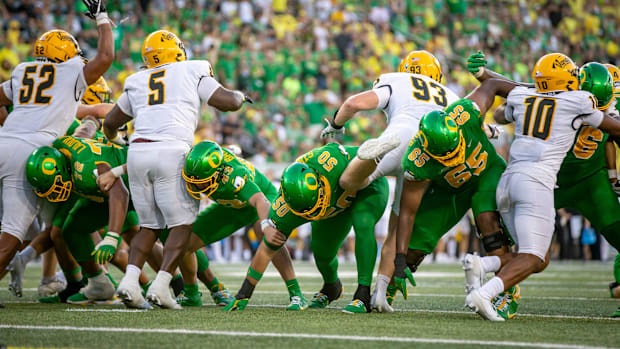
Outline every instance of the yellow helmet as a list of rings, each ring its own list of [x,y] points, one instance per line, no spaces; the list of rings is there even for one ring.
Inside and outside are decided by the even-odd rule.
[[[604,65],[608,70],[612,77],[613,81],[613,92],[615,96],[620,96],[620,70],[617,66],[610,64],[604,64]]]
[[[36,40],[34,50],[34,56],[38,59],[46,59],[55,63],[62,63],[76,56],[83,54],[75,38],[69,33],[63,30],[55,29],[46,32]]]
[[[579,90],[578,68],[574,62],[566,55],[559,53],[551,53],[541,57],[537,62],[532,73],[532,77],[535,82],[538,92],[563,91]]]
[[[141,51],[143,60],[148,69],[154,67],[164,64],[186,60],[186,54],[183,42],[173,33],[166,30],[158,30],[148,35],[145,40]]]
[[[108,103],[110,100],[111,90],[108,86],[104,78],[100,77],[95,83],[89,86],[86,90],[82,99],[82,102],[87,105],[91,105],[104,103]]]
[[[427,76],[438,82],[441,82],[442,76],[441,66],[439,60],[431,53],[425,50],[411,51],[401,62],[399,66],[399,72],[413,73]]]

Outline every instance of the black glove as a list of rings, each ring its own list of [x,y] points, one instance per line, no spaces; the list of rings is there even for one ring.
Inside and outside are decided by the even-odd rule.
[[[82,0],[88,9],[88,11],[84,13],[85,15],[94,20],[96,20],[97,16],[101,13],[107,12],[105,5],[103,0]]]
[[[253,99],[249,96],[248,95],[244,95],[244,102],[246,102],[250,104],[253,104],[254,103]]]

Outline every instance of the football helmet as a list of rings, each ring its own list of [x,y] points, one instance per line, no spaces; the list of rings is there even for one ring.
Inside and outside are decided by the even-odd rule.
[[[551,53],[541,57],[537,62],[532,73],[532,77],[534,81],[538,92],[567,91],[577,90],[579,85],[578,76],[578,68],[572,60],[566,55],[559,53]]]
[[[604,110],[608,108],[612,100],[613,94],[613,80],[611,74],[605,66],[596,62],[591,62],[581,66],[579,75],[580,89],[587,91],[593,94],[597,101],[597,108],[600,110]]]
[[[201,199],[200,194],[203,193],[208,197],[217,190],[219,183],[219,178],[224,155],[222,148],[217,143],[209,141],[202,141],[194,146],[187,155],[182,173],[183,178],[186,182],[186,188],[190,195],[197,199]]]
[[[46,32],[36,40],[34,50],[34,55],[37,60],[48,60],[54,63],[62,63],[78,55],[82,55],[82,52],[75,38],[69,33],[63,30],[55,29]]]
[[[445,112],[436,110],[428,113],[423,116],[420,122],[418,135],[421,139],[424,150],[427,154],[445,166],[452,167],[462,164],[465,160],[465,143],[463,135],[456,122]]]
[[[411,51],[401,62],[399,66],[399,72],[419,74],[427,76],[438,82],[441,82],[442,74],[441,66],[439,60],[431,53],[425,50]]]
[[[89,86],[86,90],[82,99],[82,102],[87,105],[92,105],[104,103],[109,103],[110,101],[111,90],[108,86],[105,79],[101,76],[95,83]]]
[[[613,90],[614,94],[616,97],[620,97],[620,70],[617,66],[610,64],[604,64],[604,65],[608,70],[612,77],[613,83]]]
[[[185,61],[187,58],[183,42],[172,32],[165,30],[159,30],[150,34],[145,38],[141,53],[144,62],[148,69],[164,64],[181,61]]]
[[[281,186],[282,196],[292,212],[296,215],[309,220],[317,220],[323,217],[330,204],[331,196],[331,188],[329,183],[325,177],[316,172],[305,163],[297,162],[288,166],[284,171],[282,175]]]
[[[32,185],[36,194],[40,197],[46,198],[49,202],[60,202],[65,201],[69,198],[73,184],[71,177],[71,172],[69,163],[63,154],[58,150],[49,146],[45,146],[39,148],[32,152],[27,161],[26,168],[26,174],[28,182]]]

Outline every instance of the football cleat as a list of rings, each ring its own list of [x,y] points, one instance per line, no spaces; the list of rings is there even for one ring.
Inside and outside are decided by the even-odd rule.
[[[26,265],[20,255],[17,253],[7,268],[10,272],[10,282],[8,288],[14,296],[18,297],[22,297],[23,278]]]
[[[358,150],[357,155],[361,160],[372,160],[381,157],[390,151],[399,146],[400,142],[400,139],[397,134],[393,133],[388,133],[381,136],[377,138],[367,140],[360,146]]]
[[[386,296],[387,302],[389,306],[392,306],[396,295],[398,290],[396,286],[394,285],[388,285],[386,292]]]
[[[99,274],[99,276],[92,278],[88,279],[86,287],[82,288],[80,291],[83,295],[91,301],[103,301],[107,302],[113,297],[115,293],[115,289],[114,285],[108,277],[109,276]]]
[[[50,295],[52,296],[40,297],[38,300],[39,303],[52,304],[57,304],[61,303],[61,300],[59,295]]]
[[[82,305],[91,304],[103,304],[108,305],[115,304],[119,304],[121,300],[114,295],[108,299],[102,300],[91,300],[81,292],[73,295],[68,298],[66,302],[70,304]]]
[[[480,294],[478,288],[469,293],[466,298],[465,306],[479,314],[482,318],[492,321],[505,321],[504,318],[497,314],[497,310],[493,306],[490,301],[483,298]]]
[[[150,305],[145,299],[142,294],[140,285],[136,281],[133,285],[127,278],[123,278],[117,289],[117,294],[126,307],[130,308],[143,309],[153,309]]]
[[[609,284],[610,296],[612,298],[620,298],[620,284],[614,281],[615,282],[613,282]]]
[[[232,301],[223,308],[222,307],[222,311],[233,311],[237,310],[241,311],[244,310],[247,305],[249,301],[249,299],[248,298],[244,298],[240,299],[233,298],[233,301]]]
[[[311,308],[325,308],[332,302],[338,299],[342,298],[343,292],[343,287],[341,287],[339,294],[333,299],[330,300],[327,294],[320,292],[315,293],[315,294],[309,306]]]
[[[183,307],[197,307],[202,306],[202,293],[198,292],[198,293],[189,294],[185,292],[182,292],[177,298],[177,303],[181,305]]]
[[[613,313],[611,315],[612,318],[616,318],[620,317],[620,307],[618,307],[618,309]]]
[[[519,306],[518,299],[520,299],[520,289],[518,285],[516,285],[511,288],[497,296],[491,301],[493,305],[496,309],[498,315],[507,320],[512,318],[516,315],[518,306]]]
[[[382,313],[383,312],[389,313],[393,312],[387,292],[389,292],[389,285],[388,287],[388,291],[386,292],[386,296],[378,296],[377,291],[373,292],[371,299],[371,305],[372,309]],[[396,291],[395,290],[392,296],[392,302],[396,292]]]
[[[287,307],[286,310],[299,311],[303,311],[307,309],[309,305],[306,299],[303,295],[299,294],[301,295],[297,295],[290,298],[290,303]]]
[[[151,286],[147,292],[146,299],[148,302],[161,308],[168,309],[182,309],[182,308],[171,295],[168,285],[164,285],[156,279]]]
[[[352,301],[341,311],[344,313],[352,314],[356,314],[367,313],[366,307],[363,301],[359,299],[356,299]]]
[[[67,283],[66,279],[61,271],[55,275],[51,277],[42,279],[38,287],[38,293],[40,297],[47,297],[55,294],[62,291],[67,287]]]
[[[465,272],[465,286],[466,294],[470,294],[474,290],[480,288],[482,285],[485,273],[482,268],[480,257],[476,254],[466,254],[462,261],[462,267]]]
[[[235,298],[230,295],[230,292],[228,288],[224,288],[224,285],[221,283],[211,288],[211,296],[215,304],[219,306],[225,306],[233,301],[234,299]]]

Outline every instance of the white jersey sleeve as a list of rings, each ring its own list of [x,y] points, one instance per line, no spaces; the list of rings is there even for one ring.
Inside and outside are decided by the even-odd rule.
[[[208,76],[202,78],[199,82],[198,87],[198,91],[200,98],[203,102],[208,103],[208,102],[215,91],[221,86],[219,82],[212,77]]]
[[[510,160],[506,173],[516,172],[523,173],[534,178],[550,188],[555,186],[557,173],[566,154],[572,145],[577,131],[583,122],[596,127],[600,124],[603,118],[603,113],[596,109],[592,95],[585,91],[568,91],[548,93],[538,93],[536,89],[520,86],[513,89],[508,96],[505,114],[507,119],[515,121],[515,140],[510,147]]]
[[[5,93],[13,102],[13,109],[0,132],[0,137],[18,138],[37,146],[49,145],[57,138],[64,135],[73,121],[80,101],[87,87],[83,70],[85,63],[81,57],[75,57],[63,63],[35,62],[28,62],[19,64],[12,73],[10,81],[3,83],[2,87]]]
[[[419,122],[423,115],[434,110],[440,110],[459,99],[457,95],[445,86],[424,75],[404,73],[388,73],[380,76],[375,82],[373,89],[377,94],[386,94],[385,89],[389,89],[389,99],[383,101],[380,97],[380,106],[386,114],[389,124],[393,118],[407,118],[415,122]]]
[[[200,105],[202,97],[209,97],[215,90],[214,83],[206,81],[204,86],[200,87],[202,80],[207,79],[212,79],[213,71],[209,61],[181,61],[162,65],[135,73],[126,79],[123,93],[118,104],[120,109],[135,120],[134,129],[130,141],[141,138],[157,141],[182,141],[191,146],[194,140],[194,133],[198,123],[200,111]]]

